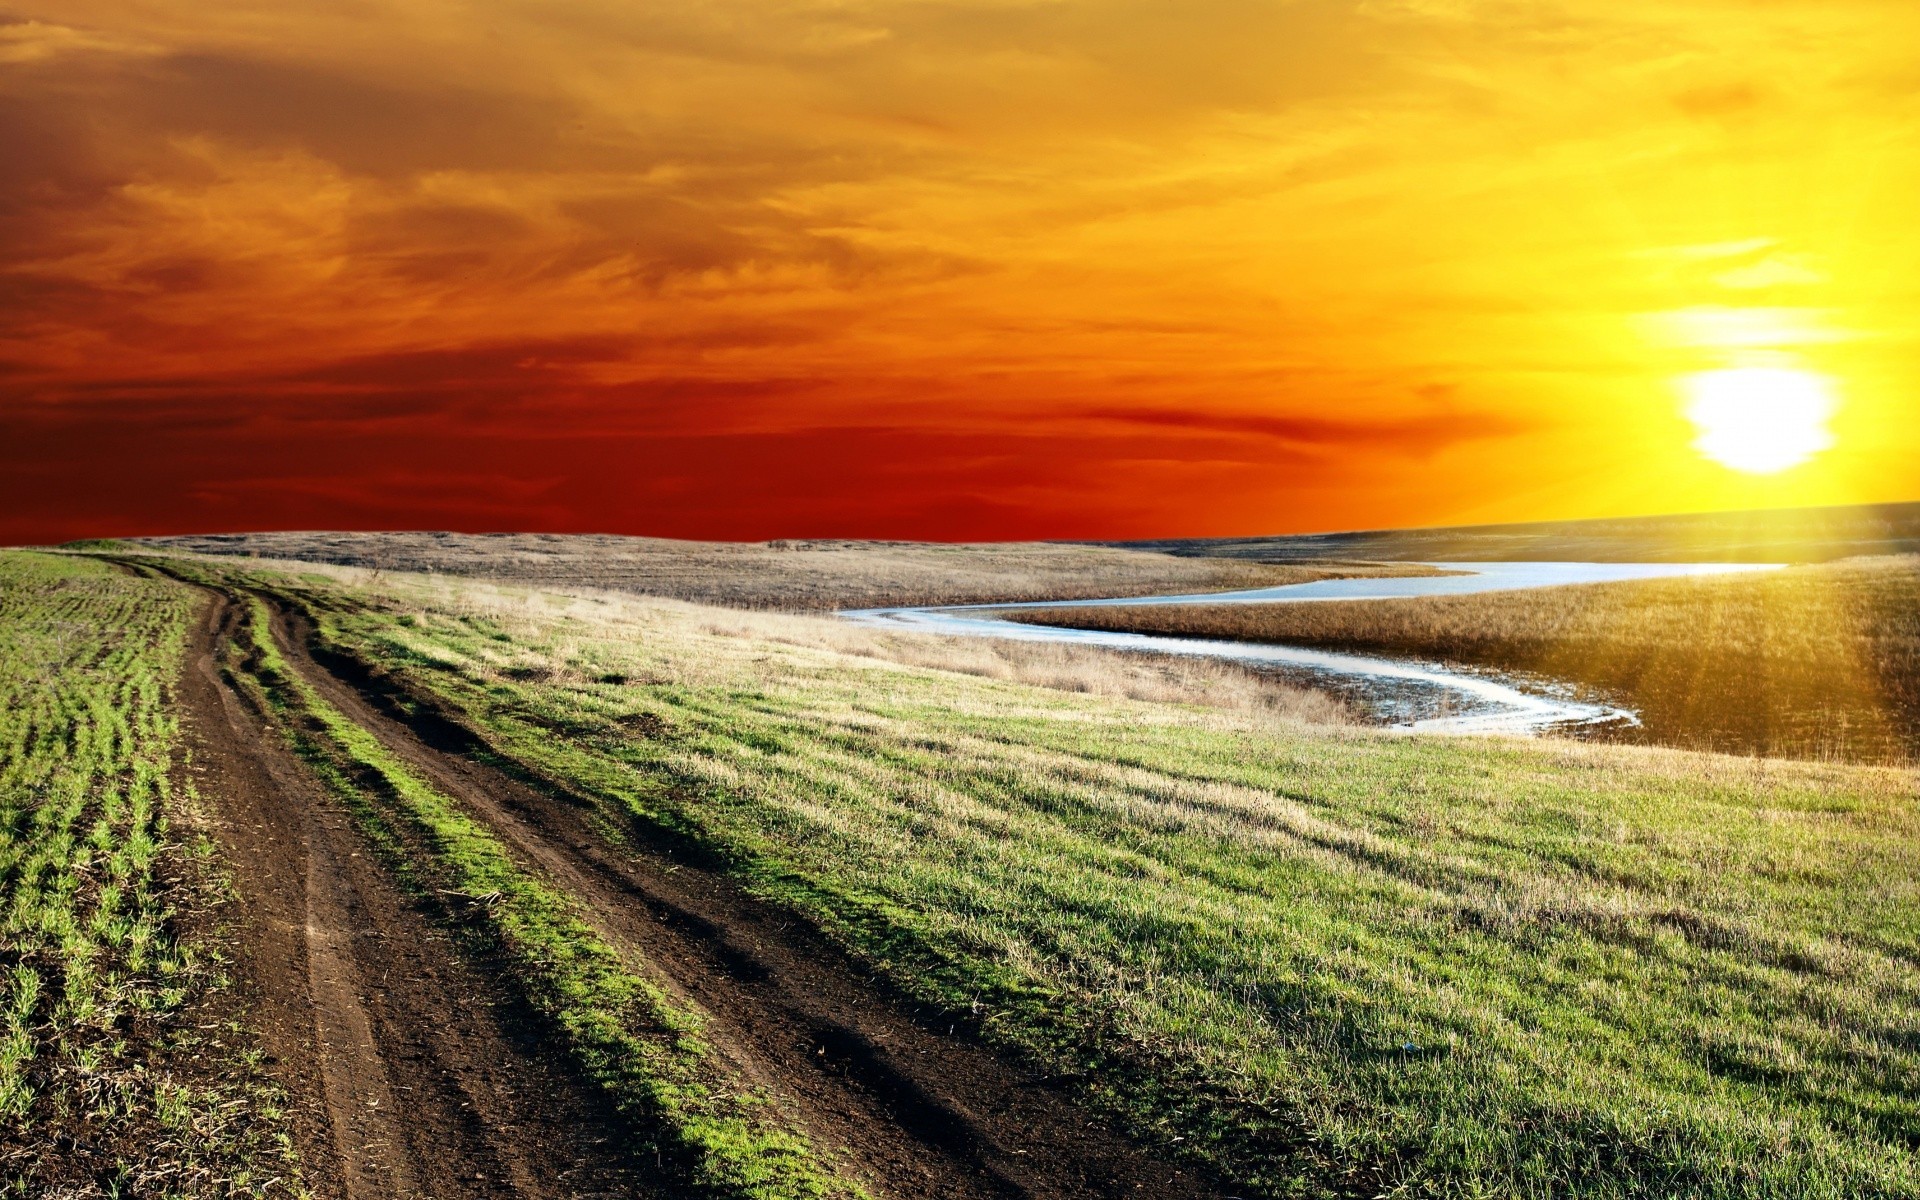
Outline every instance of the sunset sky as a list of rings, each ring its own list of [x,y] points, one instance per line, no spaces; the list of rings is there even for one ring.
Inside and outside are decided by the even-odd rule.
[[[831,535],[970,539],[1241,534],[1920,498],[1920,7],[1909,0],[410,0],[18,0],[0,19],[0,541],[284,527],[585,530],[720,538]],[[1761,375],[1816,393],[1820,441],[1749,471],[1714,460],[1703,408],[1740,415]]]

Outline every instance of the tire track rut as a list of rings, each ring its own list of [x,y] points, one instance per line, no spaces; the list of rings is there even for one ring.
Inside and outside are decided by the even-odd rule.
[[[220,649],[238,631],[243,611],[227,597],[211,592],[203,618],[196,623],[178,691],[198,789],[217,820],[215,831],[234,873],[240,985],[250,1019],[295,1103],[293,1121],[304,1174],[317,1195],[340,1200],[631,1196],[663,1200],[625,1151],[632,1138],[592,1084],[572,1074],[543,1042],[537,1019],[455,946],[432,912],[397,887],[345,813],[249,702],[220,676]]]
[[[1062,1088],[1016,1067],[979,1043],[931,1030],[903,1012],[835,946],[718,874],[643,846],[612,845],[596,827],[591,805],[523,782],[475,758],[487,748],[478,734],[433,704],[351,661],[328,655],[325,666],[311,653],[311,626],[296,608],[272,599],[275,635],[288,662],[339,709],[420,774],[487,823],[521,862],[580,900],[599,934],[633,951],[709,1016],[709,1037],[747,1079],[767,1087],[824,1150],[880,1196],[984,1200],[1149,1197],[1170,1200],[1219,1194],[1193,1172],[1151,1157],[1072,1102]]]

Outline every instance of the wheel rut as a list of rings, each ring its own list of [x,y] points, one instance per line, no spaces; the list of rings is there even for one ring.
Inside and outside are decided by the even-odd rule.
[[[220,674],[220,644],[233,640],[243,613],[229,598],[211,592],[177,688],[196,786],[208,808],[239,894],[233,917],[241,1000],[277,1076],[294,1100],[292,1118],[304,1175],[316,1195],[334,1200],[621,1197],[665,1200],[627,1150],[632,1138],[597,1090],[562,1065],[563,1056],[542,1045],[542,1028],[480,964],[461,952],[430,910],[399,888],[345,813],[267,723]]]
[[[521,862],[576,897],[601,936],[638,954],[670,986],[709,1015],[708,1036],[746,1078],[767,1088],[824,1150],[880,1197],[977,1200],[1149,1197],[1168,1200],[1220,1194],[1211,1182],[1144,1152],[1072,1101],[1061,1085],[1036,1076],[975,1041],[922,1023],[815,930],[745,893],[726,876],[644,845],[615,844],[597,826],[592,807],[561,792],[533,786],[482,761],[485,741],[456,718],[346,659],[315,660],[304,614],[276,601],[274,630],[286,660],[342,712],[377,737],[384,746],[487,823]]]

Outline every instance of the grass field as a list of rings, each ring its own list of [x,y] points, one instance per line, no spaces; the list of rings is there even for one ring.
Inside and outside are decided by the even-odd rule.
[[[1385,602],[1290,605],[1147,606],[1016,612],[1014,618],[1035,623],[1354,649],[1501,668],[1584,683],[1641,712],[1644,737],[1660,743],[1746,753],[1905,762],[1920,752],[1920,556],[1843,561],[1758,575],[1655,581]]]
[[[566,588],[598,588],[746,608],[801,610],[1140,595],[1267,586],[1341,575],[1425,573],[1425,568],[1383,563],[1311,563],[1278,565],[1103,547],[1047,543],[975,544],[793,540],[762,543],[710,543],[593,535],[292,532],[142,539],[142,544],[167,550],[350,566],[385,572],[429,572]]]
[[[1633,748],[1406,738],[1183,706],[1064,693],[852,653],[682,605],[387,577],[373,587],[261,575],[317,616],[321,638],[465,717],[505,757],[562,784],[644,835],[701,847],[765,896],[805,916],[912,995],[1069,1080],[1146,1143],[1219,1170],[1242,1196],[1920,1196],[1920,914],[1916,776],[1901,770],[1761,762]]]
[[[0,552],[0,1194],[23,1197],[301,1195],[284,1138],[278,1101],[235,1020],[217,933],[223,883],[208,856],[187,774],[177,770],[177,725],[168,702],[194,597],[175,585],[128,576],[94,561]]]

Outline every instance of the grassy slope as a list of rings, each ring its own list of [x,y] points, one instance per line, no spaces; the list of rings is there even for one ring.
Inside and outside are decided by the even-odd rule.
[[[204,845],[189,849],[194,797],[169,775],[178,746],[167,694],[180,662],[193,595],[176,585],[125,577],[95,561],[0,552],[0,939],[0,1192],[18,1196],[136,1194],[147,1196],[285,1195],[298,1191],[273,1094],[255,1073],[242,1037],[221,1014],[218,995],[226,985],[211,929],[182,930],[179,914],[216,906],[219,888]]]
[[[309,582],[330,637],[469,710],[504,751],[642,821],[706,845],[769,895],[806,913],[901,984],[1085,1084],[1142,1137],[1225,1169],[1250,1194],[1832,1196],[1920,1195],[1920,969],[1920,825],[1913,774],[1625,750],[1438,740],[1270,727],[1182,708],[1080,698],[721,633],[689,611],[639,602],[491,600],[446,584],[356,599],[318,578]]]
[[[1499,667],[1576,680],[1613,693],[1641,712],[1649,737],[1666,743],[1734,751],[1900,761],[1920,752],[1920,557],[1908,556],[1801,567],[1762,576],[1644,582],[1392,602],[1243,606],[1147,606],[1013,614],[1019,620],[1154,633],[1288,642],[1393,653]]]

